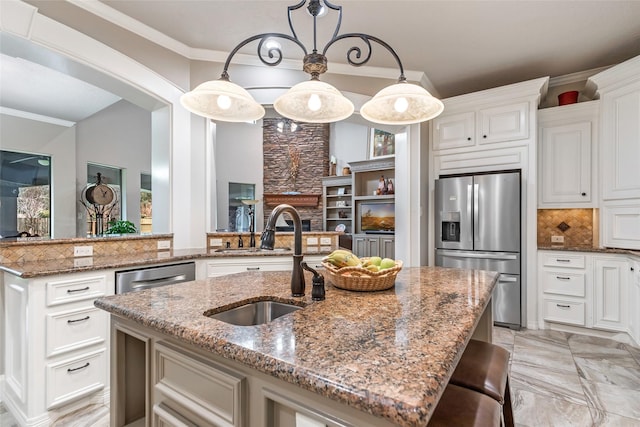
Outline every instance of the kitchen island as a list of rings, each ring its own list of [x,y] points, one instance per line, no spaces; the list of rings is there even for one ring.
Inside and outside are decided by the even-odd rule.
[[[323,425],[421,426],[426,425],[468,341],[477,329],[491,329],[491,294],[497,279],[497,273],[432,267],[404,268],[399,274],[394,288],[386,291],[366,293],[350,292],[327,285],[325,301],[311,301],[309,284],[306,297],[290,297],[290,272],[243,273],[97,299],[95,306],[112,313],[111,392],[112,427],[129,424],[139,417],[154,425],[184,423],[243,426],[296,425],[296,419],[307,417]],[[264,324],[255,326],[236,326],[206,316],[265,298],[305,307]]]

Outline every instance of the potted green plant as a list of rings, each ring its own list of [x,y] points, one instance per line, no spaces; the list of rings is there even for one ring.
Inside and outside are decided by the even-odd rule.
[[[128,234],[138,232],[135,226],[132,222],[125,220],[111,220],[108,224],[108,228],[105,232],[105,234]]]

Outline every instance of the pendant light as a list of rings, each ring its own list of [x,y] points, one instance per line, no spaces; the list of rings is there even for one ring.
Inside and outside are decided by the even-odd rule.
[[[251,42],[258,41],[258,59],[267,66],[278,66],[284,57],[280,46],[273,39],[283,39],[298,45],[304,53],[303,70],[312,76],[310,80],[295,85],[274,101],[274,109],[284,117],[301,122],[316,123],[326,123],[339,121],[348,118],[354,111],[354,104],[331,85],[320,81],[319,76],[327,71],[326,51],[337,41],[348,39],[358,39],[365,47],[354,46],[348,49],[346,58],[349,65],[362,66],[370,60],[372,53],[372,42],[381,45],[393,56],[400,70],[400,75],[397,83],[383,89],[362,107],[360,113],[366,120],[381,124],[402,125],[416,123],[431,119],[443,111],[443,104],[420,86],[406,82],[403,66],[397,54],[390,45],[377,37],[362,33],[351,33],[339,34],[342,21],[342,6],[337,6],[326,0],[303,0],[298,3],[288,7],[288,21],[291,35],[280,33],[265,33],[252,36],[239,43],[228,55],[220,79],[203,83],[181,97],[181,104],[191,112],[215,120],[234,122],[254,121],[264,117],[265,109],[254,100],[246,90],[230,81],[228,71],[232,59],[239,50]],[[306,5],[313,20],[313,48],[310,53],[298,38],[292,23],[292,12]],[[320,52],[317,46],[317,18],[330,9],[338,13],[337,23],[332,37]]]

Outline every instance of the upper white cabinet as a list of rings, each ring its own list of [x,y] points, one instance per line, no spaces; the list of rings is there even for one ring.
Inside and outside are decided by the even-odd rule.
[[[471,111],[449,115],[445,114],[433,120],[434,131],[433,150],[444,150],[478,145],[525,139],[529,137],[529,120],[528,116],[529,102],[518,102],[487,108],[481,108]]]
[[[610,68],[589,78],[587,84],[587,89],[592,90],[601,98],[600,124],[602,193],[601,238],[603,246],[633,249],[640,249],[640,65],[640,55],[625,62]]]
[[[632,84],[603,94],[602,98],[603,106],[603,141],[607,144],[602,154],[603,180],[603,200],[626,199],[640,199],[640,145],[640,80]]]
[[[588,102],[539,110],[538,177],[539,185],[538,204],[539,208],[548,208],[597,207],[596,184],[594,180],[596,174],[595,161],[597,150],[597,125],[598,101]]]

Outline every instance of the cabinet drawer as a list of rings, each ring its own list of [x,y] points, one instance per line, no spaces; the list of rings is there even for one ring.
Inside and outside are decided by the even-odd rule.
[[[51,281],[46,283],[46,297],[48,306],[52,306],[71,302],[97,298],[106,294],[106,277],[103,275],[89,277],[69,280]]]
[[[46,340],[47,356],[51,356],[99,343],[104,342],[106,337],[107,315],[104,311],[91,306],[83,309],[68,311],[50,314],[46,315]]]
[[[544,299],[544,320],[548,321],[565,323],[582,326],[585,326],[585,305],[581,302],[573,302],[558,300]]]
[[[543,266],[551,266],[571,268],[576,268],[585,269],[585,256],[568,253],[545,253],[543,257]]]
[[[182,351],[158,342],[155,353],[155,378],[156,402],[167,400],[176,404],[199,417],[209,420],[215,425],[234,426],[242,426],[244,376],[207,360],[199,359],[195,354],[183,354]]]
[[[207,277],[216,277],[231,274],[252,271],[282,271],[291,270],[293,261],[291,256],[285,258],[275,257],[268,258],[270,257],[263,257],[258,261],[249,258],[241,259],[228,259],[223,261],[207,262]]]
[[[543,291],[547,293],[583,297],[585,296],[586,281],[585,280],[585,273],[579,272],[553,271],[544,271],[543,276]]]
[[[51,409],[59,407],[72,401],[78,399],[104,388],[107,374],[106,359],[106,351],[103,347],[101,350],[86,354],[82,356],[53,364],[48,364],[46,370],[46,399],[47,409]]]

